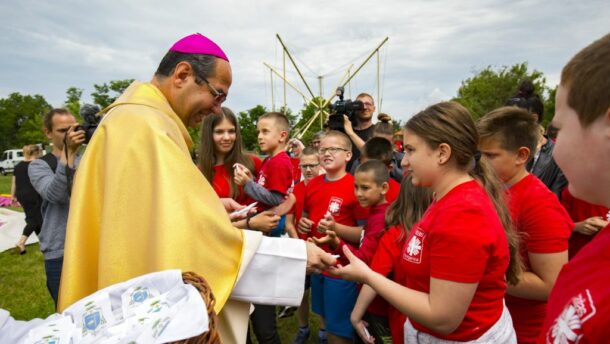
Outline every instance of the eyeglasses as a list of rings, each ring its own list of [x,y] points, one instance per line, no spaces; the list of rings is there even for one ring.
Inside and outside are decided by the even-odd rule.
[[[304,170],[312,169],[318,166],[319,166],[319,162],[318,164],[306,164],[300,165],[301,169]]]
[[[374,104],[370,102],[362,102],[364,107],[370,107],[374,106]]]
[[[226,94],[222,91],[217,90],[216,88],[212,86],[206,78],[202,77],[198,77],[196,81],[202,81],[206,83],[207,86],[214,98],[214,102],[218,104],[222,104],[226,99],[227,98],[227,94]],[[196,83],[201,84],[201,82]]]
[[[337,152],[342,151],[348,151],[348,150],[343,148],[337,147],[330,147],[326,148],[320,148],[318,152],[319,152],[319,155],[323,155],[327,152],[334,156]]]

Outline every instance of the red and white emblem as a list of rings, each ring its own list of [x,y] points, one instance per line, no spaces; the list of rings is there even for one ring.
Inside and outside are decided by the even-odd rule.
[[[571,299],[562,312],[555,320],[552,327],[548,331],[546,335],[546,343],[561,344],[578,343],[582,336],[582,327],[585,322],[595,315],[596,311],[594,303],[588,288],[583,293],[579,294]]]
[[[407,243],[404,248],[403,255],[403,259],[404,259],[410,262],[418,264],[421,263],[423,252],[426,233],[419,228],[421,227],[417,227],[416,229],[412,231],[412,235]]]
[[[264,187],[265,185],[266,180],[265,175],[261,173],[260,175],[257,183],[262,186]]]
[[[343,200],[343,199],[336,197],[331,197],[328,207],[328,212],[329,212],[334,215],[334,214],[338,214],[340,211]]]

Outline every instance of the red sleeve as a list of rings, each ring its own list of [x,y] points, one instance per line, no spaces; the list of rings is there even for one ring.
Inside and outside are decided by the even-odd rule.
[[[438,229],[429,234],[431,277],[463,283],[477,283],[482,279],[488,260],[493,249],[489,244],[491,231],[487,228],[490,222],[486,220],[486,214],[473,208],[451,207],[454,209],[443,209],[444,215],[438,217],[434,227]]]
[[[394,260],[400,253],[400,245],[396,242],[400,234],[400,230],[395,227],[392,227],[385,231],[380,240],[377,249],[370,265],[372,270],[381,274],[387,276],[394,271]]]
[[[524,209],[525,212],[522,225],[528,235],[525,240],[528,252],[533,253],[553,253],[562,252],[568,250],[568,240],[574,225],[567,212],[561,205],[555,195],[549,192],[539,196],[531,195],[532,201],[529,206]]]
[[[364,235],[361,243],[359,248],[354,248],[349,246],[354,255],[363,261],[368,265],[370,264],[377,248],[379,243],[380,238],[383,234],[384,226],[383,217],[376,218],[369,218],[369,223],[365,226],[364,231]],[[339,252],[344,252],[340,246]]]

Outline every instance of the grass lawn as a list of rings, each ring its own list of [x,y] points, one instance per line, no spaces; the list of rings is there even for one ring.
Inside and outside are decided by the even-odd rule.
[[[54,305],[46,287],[43,256],[37,244],[27,246],[27,253],[21,256],[14,250],[10,250],[0,253],[0,308],[8,310],[14,318],[21,320],[29,320],[35,318],[44,318],[54,312]],[[278,319],[278,329],[282,343],[290,343],[297,331],[298,327],[295,316],[283,319]],[[0,194],[10,193],[11,175],[7,176],[0,176]],[[317,343],[318,318],[313,316],[310,321],[312,333],[308,343]]]

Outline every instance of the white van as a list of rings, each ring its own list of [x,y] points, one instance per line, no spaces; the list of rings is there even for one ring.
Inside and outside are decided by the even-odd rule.
[[[7,150],[3,152],[0,162],[0,174],[5,175],[13,172],[14,168],[19,162],[24,160],[23,152],[22,149],[10,149],[12,150]]]

